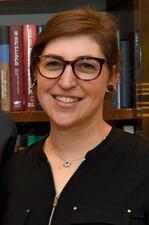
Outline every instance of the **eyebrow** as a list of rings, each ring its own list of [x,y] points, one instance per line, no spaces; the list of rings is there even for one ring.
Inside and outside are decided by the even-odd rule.
[[[46,54],[46,55],[41,55],[41,56],[45,56],[45,57],[51,57],[66,61],[66,59],[62,56],[61,55],[56,55],[56,54]],[[81,55],[77,57],[74,60],[81,59],[81,58],[85,58],[86,57],[86,58],[100,58],[101,57],[93,56],[93,55]],[[102,58],[102,57],[101,58]]]

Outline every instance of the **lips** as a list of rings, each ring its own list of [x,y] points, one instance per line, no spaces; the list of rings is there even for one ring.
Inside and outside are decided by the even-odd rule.
[[[58,101],[66,104],[77,102],[81,99],[80,98],[74,97],[63,96],[55,95],[56,96],[52,96]]]

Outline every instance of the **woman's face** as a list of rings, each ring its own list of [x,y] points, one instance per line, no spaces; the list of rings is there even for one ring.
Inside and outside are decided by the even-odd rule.
[[[100,76],[97,79],[89,81],[85,81],[77,78],[73,73],[71,65],[67,65],[61,77],[52,79],[47,79],[43,77],[38,73],[37,76],[37,93],[39,101],[44,111],[46,112],[50,119],[51,125],[59,127],[59,129],[78,128],[89,126],[93,123],[95,123],[102,119],[103,109],[103,103],[107,85],[108,82],[110,82],[109,77],[111,76],[106,62],[103,66]],[[81,56],[89,56],[101,58],[105,58],[99,46],[90,36],[84,35],[78,35],[71,37],[61,37],[54,40],[48,43],[42,53],[42,55],[53,55],[61,57],[65,60],[71,61]]]

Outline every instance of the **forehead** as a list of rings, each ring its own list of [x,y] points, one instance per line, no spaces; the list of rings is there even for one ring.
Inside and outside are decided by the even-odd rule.
[[[58,55],[70,60],[75,58],[79,56],[86,55],[90,55],[96,57],[102,57],[104,56],[102,52],[100,47],[92,37],[88,35],[78,35],[74,36],[64,36],[51,40],[53,41],[48,42],[43,51],[42,54],[43,55],[53,54]]]

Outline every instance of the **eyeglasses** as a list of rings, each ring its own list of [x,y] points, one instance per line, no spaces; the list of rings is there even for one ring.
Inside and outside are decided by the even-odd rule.
[[[64,72],[67,65],[71,65],[74,75],[79,79],[87,81],[93,80],[97,78],[100,74],[102,70],[103,64],[106,63],[106,60],[102,58],[91,57],[85,56],[78,57],[76,60],[72,61],[68,61],[64,60],[60,57],[51,55],[42,55],[37,58],[39,58],[39,62],[37,66],[38,71],[40,75],[48,79],[52,79],[60,77],[63,73]]]

